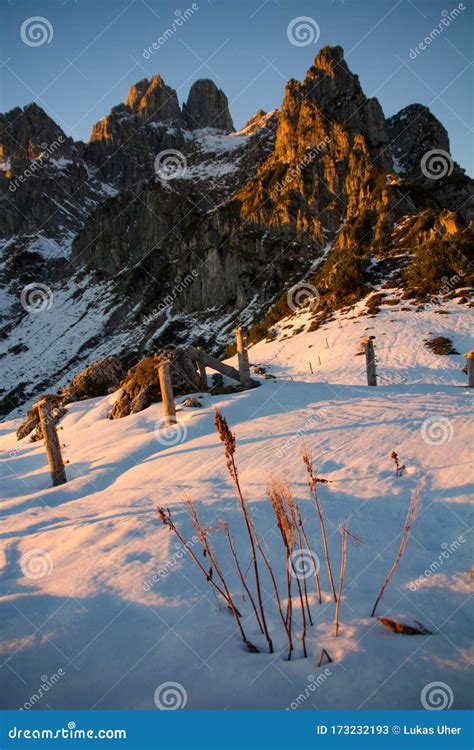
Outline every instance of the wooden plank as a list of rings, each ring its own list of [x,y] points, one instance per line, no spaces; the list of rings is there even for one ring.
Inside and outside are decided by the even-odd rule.
[[[49,399],[44,399],[38,403],[38,410],[43,433],[46,452],[53,486],[57,486],[67,482],[67,479],[55,423],[52,413],[53,405]]]
[[[247,335],[242,327],[235,328],[236,340],[236,345],[238,358],[239,376],[240,382],[243,387],[248,388],[252,385],[247,347]]]
[[[219,360],[203,350],[200,350],[190,345],[188,348],[189,355],[199,363],[201,363],[205,366],[209,367],[226,376],[240,382],[240,378],[238,370],[231,366],[223,363]]]
[[[463,356],[467,359],[468,382],[468,387],[474,387],[474,349]]]
[[[159,366],[159,379],[163,405],[163,410],[164,420],[167,427],[176,424],[176,413],[170,371],[170,362],[166,362]]]
[[[366,361],[367,382],[369,386],[377,386],[377,381],[374,346],[372,338],[368,337],[361,340],[364,348]]]

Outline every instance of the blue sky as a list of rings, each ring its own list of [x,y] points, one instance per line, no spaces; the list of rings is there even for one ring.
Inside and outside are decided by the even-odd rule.
[[[238,128],[260,108],[269,110],[280,105],[288,78],[302,79],[319,48],[327,44],[343,45],[349,67],[359,75],[365,94],[378,97],[387,116],[412,102],[427,104],[449,131],[452,155],[473,175],[472,122],[472,75],[473,17],[471,0],[464,0],[461,11],[424,50],[410,58],[410,51],[422,42],[458,4],[452,0],[322,0],[316,2],[276,0],[195,0],[196,11],[147,60],[144,51],[192,4],[192,0],[159,1],[155,0],[2,0],[2,22],[0,30],[0,111],[35,100],[73,137],[87,140],[92,124],[109,112],[110,107],[124,100],[130,84],[158,72],[168,85],[176,89],[181,102],[186,99],[191,83],[200,78],[211,78],[227,93],[234,122]],[[316,22],[320,34],[317,42],[297,47],[288,40],[287,29],[292,19],[305,15]],[[20,32],[22,24],[33,15],[46,18],[52,29],[51,41],[35,47],[23,43]]]

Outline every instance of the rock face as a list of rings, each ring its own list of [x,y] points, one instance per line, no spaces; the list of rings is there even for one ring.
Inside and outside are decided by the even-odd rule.
[[[411,105],[386,121],[378,100],[366,97],[357,76],[349,70],[341,46],[321,49],[302,81],[289,80],[280,109],[267,114],[260,110],[238,133],[234,133],[226,96],[210,81],[196,81],[181,112],[175,92],[157,75],[133,85],[124,101],[93,127],[89,143],[73,143],[36,104],[3,116],[0,150],[0,281],[6,294],[0,355],[9,375],[0,392],[3,413],[50,388],[64,386],[68,371],[95,358],[118,354],[125,367],[171,345],[200,344],[212,353],[221,354],[236,324],[249,325],[260,320],[289,287],[313,274],[324,304],[333,307],[358,298],[375,282],[405,283],[410,264],[418,263],[410,277],[429,277],[431,285],[460,266],[469,250],[467,224],[473,219],[472,182],[455,162],[442,179],[429,179],[421,169],[421,160],[432,148],[450,152],[446,131],[425,106]],[[21,302],[24,288],[39,281],[51,291],[51,306],[46,299],[42,330],[43,356],[39,367],[33,344],[38,335],[37,315]],[[133,388],[122,397],[125,412],[137,397],[147,402],[147,390]],[[441,262],[434,264],[419,249],[429,247],[432,254],[450,236]],[[42,139],[51,143],[65,136],[56,152],[41,159]],[[158,167],[164,151],[171,152],[171,170],[164,172]],[[33,176],[19,182],[22,171],[41,160]]]
[[[214,128],[226,131],[233,131],[234,128],[231,116],[228,109],[228,101],[226,96],[223,91],[217,88],[213,81],[206,79],[202,79],[195,82],[191,87],[187,101],[184,105],[183,110],[183,114],[188,128],[192,130],[200,128]]]
[[[170,372],[174,396],[182,395],[194,391],[200,390],[201,384],[197,373],[191,361],[184,350],[179,348],[174,350],[165,350],[144,359],[130,369],[122,385],[121,391],[110,414],[110,419],[117,419],[143,410],[153,403],[161,400],[161,391],[159,381],[159,366],[166,361],[170,363]]]
[[[117,357],[111,356],[93,363],[73,378],[70,385],[63,389],[57,394],[45,394],[53,403],[52,415],[56,424],[66,412],[64,406],[69,403],[95,397],[102,396],[114,391],[119,385],[124,375],[123,370]],[[43,432],[40,422],[37,401],[28,412],[26,420],[17,430],[17,439],[20,440],[35,431],[30,440],[35,441],[43,438]],[[40,400],[46,396],[43,395]]]

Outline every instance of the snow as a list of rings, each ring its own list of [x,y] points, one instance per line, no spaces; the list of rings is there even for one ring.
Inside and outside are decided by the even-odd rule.
[[[279,323],[277,340],[252,346],[249,359],[277,376],[246,392],[202,398],[202,409],[180,408],[177,426],[167,433],[154,430],[162,415],[161,403],[115,422],[106,418],[117,394],[69,405],[60,434],[69,482],[61,487],[51,488],[43,444],[15,441],[16,420],[2,423],[0,433],[4,554],[1,609],[4,636],[0,671],[4,686],[2,707],[20,708],[41,685],[42,676],[65,672],[36,708],[153,709],[155,688],[167,681],[179,682],[188,694],[187,708],[363,708],[421,708],[420,692],[427,683],[442,680],[454,693],[453,709],[470,706],[468,666],[472,659],[472,619],[468,610],[470,494],[472,490],[470,404],[462,356],[440,357],[427,350],[422,341],[431,333],[449,335],[460,353],[473,349],[468,310],[453,302],[445,304],[450,315],[409,312],[387,306],[375,318],[357,317],[363,303],[314,332],[292,333],[310,323],[309,310]],[[182,498],[188,492],[204,521],[214,527],[222,519],[231,525],[244,569],[250,563],[244,528],[213,422],[214,410],[220,408],[236,434],[239,476],[255,522],[283,589],[282,545],[266,495],[269,475],[286,476],[301,503],[312,547],[321,560],[322,604],[318,604],[309,581],[315,625],[308,630],[309,659],[304,659],[298,642],[291,662],[285,660],[285,633],[272,599],[270,583],[263,574],[265,607],[276,650],[269,655],[243,598],[221,532],[212,536],[252,641],[261,650],[257,655],[245,651],[231,616],[217,600],[202,575],[156,516],[156,505],[168,506],[178,527],[197,550],[193,529]],[[339,637],[333,635],[334,604],[331,600],[317,517],[307,495],[306,477],[300,455],[302,441],[311,449],[317,474],[333,482],[320,490],[336,582],[340,563],[340,524],[345,523],[364,540],[358,547],[349,540]],[[433,636],[400,636],[389,631],[369,615],[379,589],[395,557],[410,497],[421,478],[424,482],[421,509],[400,564],[376,612],[411,625],[417,619],[434,632]],[[359,338],[374,334],[380,386],[366,387],[363,357],[357,356]],[[20,565],[30,551],[42,549],[43,577],[26,577]],[[395,478],[390,451],[396,450],[407,471]],[[317,668],[321,646],[335,661]],[[439,559],[443,562],[428,577],[425,572]]]

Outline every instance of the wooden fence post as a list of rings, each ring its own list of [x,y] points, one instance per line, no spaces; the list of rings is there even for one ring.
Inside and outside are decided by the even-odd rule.
[[[46,398],[39,402],[38,407],[38,411],[42,429],[47,457],[53,486],[61,485],[67,482],[67,479],[55,423],[52,413],[52,404],[50,400]]]
[[[367,383],[370,386],[377,386],[377,380],[374,348],[373,339],[369,337],[367,337],[360,340],[364,348],[366,361]]]
[[[250,388],[252,384],[250,373],[249,361],[247,347],[247,335],[242,327],[235,328],[238,360],[239,376],[241,385],[246,388]]]
[[[468,387],[474,387],[474,350],[469,351],[463,356],[467,359]]]
[[[176,424],[176,414],[170,371],[170,362],[166,362],[159,366],[159,379],[162,398],[164,420],[167,427]]]
[[[202,387],[202,391],[206,392],[208,389],[208,383],[207,379],[206,366],[202,360],[197,360],[197,364],[200,376]],[[198,347],[199,351],[202,351],[202,347]]]

